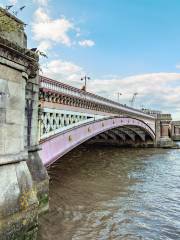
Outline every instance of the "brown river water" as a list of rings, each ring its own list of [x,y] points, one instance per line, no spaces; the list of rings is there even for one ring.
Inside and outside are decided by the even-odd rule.
[[[74,150],[55,163],[49,168],[50,182],[50,212],[40,218],[40,228],[38,240],[125,240],[176,240],[180,239],[180,149],[169,150],[165,149],[138,149],[90,146],[92,147],[81,147]]]

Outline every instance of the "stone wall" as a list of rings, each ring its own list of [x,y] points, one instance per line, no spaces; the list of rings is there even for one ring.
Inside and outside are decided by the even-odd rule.
[[[0,239],[3,240],[7,239],[11,240],[20,239],[36,239],[39,213],[48,208],[48,178],[46,170],[42,164],[41,160],[38,153],[39,148],[37,135],[38,131],[38,98],[39,94],[38,79],[38,56],[26,48],[26,36],[23,30],[15,29],[8,33],[0,32],[0,183]],[[7,13],[7,17],[11,20],[19,24],[19,20]],[[27,114],[30,109],[32,114]]]
[[[5,27],[0,24],[1,36],[6,39],[23,48],[27,48],[27,39],[26,35],[24,31],[24,23],[19,19],[9,13],[2,8],[0,6],[0,14],[1,20],[3,16],[3,18],[4,22],[10,26],[6,28],[6,25]]]

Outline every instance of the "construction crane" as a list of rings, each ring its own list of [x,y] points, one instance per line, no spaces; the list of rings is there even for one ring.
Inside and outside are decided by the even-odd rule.
[[[133,107],[135,102],[136,97],[138,94],[136,91],[133,95],[132,99],[128,102],[130,102],[130,106]]]

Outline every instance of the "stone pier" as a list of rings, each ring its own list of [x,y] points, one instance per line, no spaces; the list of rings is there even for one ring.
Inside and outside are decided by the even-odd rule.
[[[174,142],[172,141],[170,132],[171,130],[171,123],[172,119],[171,114],[158,114],[156,120],[156,143],[157,147],[170,147],[174,146]]]
[[[172,121],[171,124],[171,138],[175,141],[180,141],[180,121]]]
[[[0,8],[1,12],[15,28],[8,31],[0,32],[0,183],[0,240],[36,239],[38,223],[38,213],[48,209],[48,178],[46,170],[42,163],[38,153],[38,131],[37,126],[38,120],[38,99],[39,95],[38,70],[38,56],[27,49],[26,36],[24,31],[22,22],[7,12]]]

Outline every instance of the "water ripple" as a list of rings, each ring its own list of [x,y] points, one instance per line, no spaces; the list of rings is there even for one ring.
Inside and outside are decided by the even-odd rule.
[[[108,240],[171,240],[176,240],[180,239],[180,150],[148,149],[133,149],[103,148],[91,147],[89,148],[80,148],[73,151],[55,163],[49,170],[50,178],[50,212],[40,219],[40,225],[39,240]]]

